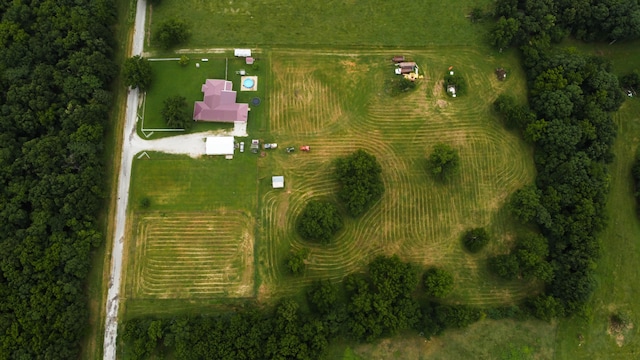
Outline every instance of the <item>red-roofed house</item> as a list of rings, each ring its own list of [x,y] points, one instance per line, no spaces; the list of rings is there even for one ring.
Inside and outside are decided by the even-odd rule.
[[[230,81],[215,79],[207,79],[201,90],[204,94],[204,100],[195,102],[194,108],[193,119],[197,121],[220,122],[247,122],[249,108],[247,103],[236,103],[236,92],[232,90],[232,82]]]

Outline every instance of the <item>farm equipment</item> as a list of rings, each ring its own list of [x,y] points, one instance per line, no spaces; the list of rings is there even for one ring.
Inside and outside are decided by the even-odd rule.
[[[287,153],[290,153],[295,151],[295,148],[293,147],[287,147],[286,150]]]
[[[251,142],[251,144],[250,149],[252,153],[258,153],[259,149],[259,140],[253,139]]]
[[[300,151],[309,152],[310,150],[310,146],[300,146]]]
[[[263,146],[264,149],[274,149],[278,147],[277,143],[264,143]]]

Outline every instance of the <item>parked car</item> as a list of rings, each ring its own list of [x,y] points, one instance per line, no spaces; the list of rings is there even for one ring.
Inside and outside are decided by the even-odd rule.
[[[254,138],[251,142],[251,146],[250,148],[252,153],[258,153],[259,149],[259,140],[255,139]]]
[[[274,149],[278,147],[277,143],[265,143],[263,146],[264,149]]]
[[[240,152],[244,152],[244,142],[240,142],[240,149],[239,147]]]

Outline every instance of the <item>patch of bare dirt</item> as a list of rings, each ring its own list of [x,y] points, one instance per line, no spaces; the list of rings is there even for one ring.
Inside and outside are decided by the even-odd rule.
[[[618,314],[614,314],[609,317],[609,325],[607,330],[607,334],[613,337],[616,343],[619,347],[623,347],[625,340],[625,336],[629,331],[633,329],[634,324],[625,317]]]

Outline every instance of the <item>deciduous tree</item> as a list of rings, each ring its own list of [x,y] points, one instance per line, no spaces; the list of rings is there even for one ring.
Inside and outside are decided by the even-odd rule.
[[[123,66],[123,76],[125,80],[125,84],[133,88],[138,88],[142,91],[146,91],[150,86],[152,78],[152,72],[150,63],[144,58],[138,55],[136,55],[126,60]]]
[[[459,156],[457,151],[447,144],[439,143],[434,146],[433,151],[429,157],[428,162],[428,166],[431,173],[439,180],[447,180],[451,178],[459,172],[460,161]]]

